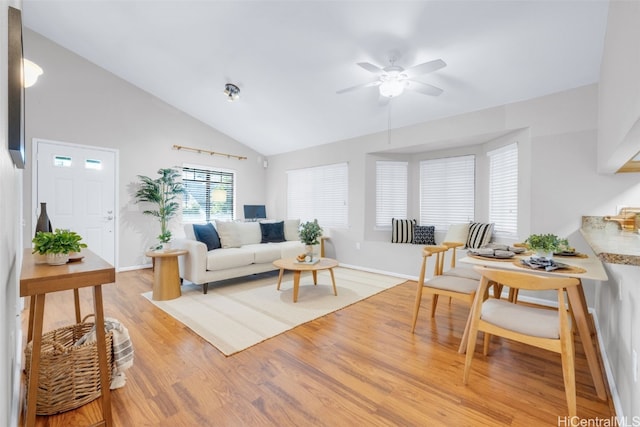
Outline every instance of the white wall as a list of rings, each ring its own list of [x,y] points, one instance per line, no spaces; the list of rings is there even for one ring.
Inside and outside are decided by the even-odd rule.
[[[610,0],[604,52],[601,66],[599,130],[598,141],[598,167],[601,172],[613,173],[640,151],[640,78],[640,24],[640,2],[627,0]]]
[[[263,204],[265,200],[265,173],[262,156],[256,152],[91,63],[32,31],[25,30],[25,56],[40,65],[44,71],[37,84],[27,91],[27,156],[31,159],[31,138],[37,138],[119,149],[119,198],[118,202],[119,238],[117,267],[124,268],[150,263],[143,255],[145,250],[154,243],[160,226],[152,217],[142,215],[140,206],[134,203],[132,196],[139,174],[155,177],[159,168],[180,166],[186,163],[215,167],[237,171],[236,208],[242,218],[242,204]],[[27,225],[36,220],[36,206],[31,206],[31,164],[25,171],[24,218]],[[172,150],[174,144],[249,157],[244,160]],[[173,232],[180,233],[180,219],[172,221]],[[30,244],[31,237],[27,227],[24,236],[26,246]],[[222,95],[211,102],[227,102]]]
[[[1,120],[0,147],[0,198],[2,205],[0,212],[0,292],[0,341],[2,345],[0,349],[0,425],[16,425],[19,405],[19,389],[21,381],[21,331],[19,299],[19,273],[22,260],[21,241],[22,171],[14,167],[7,146],[7,97],[7,7],[11,6],[21,9],[21,2],[0,0],[0,72],[0,114]]]

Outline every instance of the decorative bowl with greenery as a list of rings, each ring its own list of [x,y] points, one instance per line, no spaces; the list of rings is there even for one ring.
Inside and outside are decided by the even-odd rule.
[[[550,257],[554,253],[561,252],[567,249],[569,246],[568,240],[560,238],[556,235],[552,234],[533,234],[528,237],[525,242],[531,250],[536,251],[539,255],[544,254],[545,257]]]
[[[52,232],[37,232],[35,236],[32,240],[33,246],[33,253],[36,253],[47,256],[47,263],[54,265],[58,265],[66,263],[69,258],[69,254],[73,252],[80,252],[83,248],[87,248],[86,244],[81,242],[82,237],[74,231],[63,229],[56,229]]]
[[[183,184],[178,180],[181,176],[181,173],[175,169],[170,168],[158,169],[159,177],[155,179],[142,175],[138,175],[140,182],[139,189],[136,191],[135,196],[137,202],[148,202],[156,205],[156,209],[148,209],[143,211],[143,213],[158,218],[161,232],[158,239],[161,244],[167,244],[170,242],[172,235],[168,227],[170,220],[178,214],[180,208],[180,204],[177,200],[179,196],[183,194],[185,190]]]

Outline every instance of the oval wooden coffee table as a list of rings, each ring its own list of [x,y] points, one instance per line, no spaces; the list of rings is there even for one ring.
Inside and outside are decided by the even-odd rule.
[[[317,285],[317,271],[329,269],[331,276],[334,293],[337,297],[337,291],[333,269],[338,266],[338,262],[336,260],[328,258],[321,258],[319,262],[313,263],[298,262],[295,258],[288,258],[286,259],[280,259],[273,262],[274,266],[280,269],[277,287],[277,290],[280,290],[281,281],[285,270],[289,270],[294,272],[293,291],[293,303],[297,302],[301,272],[306,271],[312,271],[314,284]]]

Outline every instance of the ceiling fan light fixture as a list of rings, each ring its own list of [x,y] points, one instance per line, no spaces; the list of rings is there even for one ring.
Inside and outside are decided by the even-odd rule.
[[[379,85],[379,89],[380,95],[389,98],[396,97],[402,94],[406,86],[406,82],[395,78],[390,78],[392,79],[385,80]]]
[[[240,91],[239,87],[234,84],[230,83],[227,83],[223,92],[227,98],[228,102],[232,102],[238,99],[239,99],[240,95],[239,96]]]

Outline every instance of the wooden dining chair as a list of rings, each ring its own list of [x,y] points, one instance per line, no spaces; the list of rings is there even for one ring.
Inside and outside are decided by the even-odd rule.
[[[495,335],[555,352],[561,355],[564,383],[569,416],[576,416],[576,397],[574,351],[574,345],[565,296],[565,289],[576,286],[580,283],[578,278],[545,276],[523,272],[493,269],[485,267],[474,267],[482,276],[478,293],[485,292],[491,282],[503,283],[513,288],[540,291],[557,290],[558,309],[539,308],[493,298],[485,300],[479,298],[474,301],[470,320],[463,381],[467,385],[478,332],[484,332],[483,352],[487,356],[491,337]]]
[[[447,248],[448,251],[451,251],[451,256],[449,268],[445,271],[444,268],[445,255],[444,253],[441,259],[440,274],[451,276],[462,277],[480,281],[481,277],[480,274],[476,272],[473,268],[463,267],[456,267],[456,256],[457,248],[464,247],[466,243],[460,242],[448,242],[444,241],[441,245]]]
[[[431,318],[435,317],[435,312],[439,296],[444,296],[464,301],[471,305],[474,299],[476,291],[479,285],[479,281],[469,278],[443,275],[442,273],[444,254],[449,249],[445,246],[424,246],[422,256],[422,263],[418,280],[413,315],[412,334],[415,330],[418,315],[422,299],[423,292],[432,295],[431,314]],[[425,282],[427,259],[435,254],[434,276]]]

